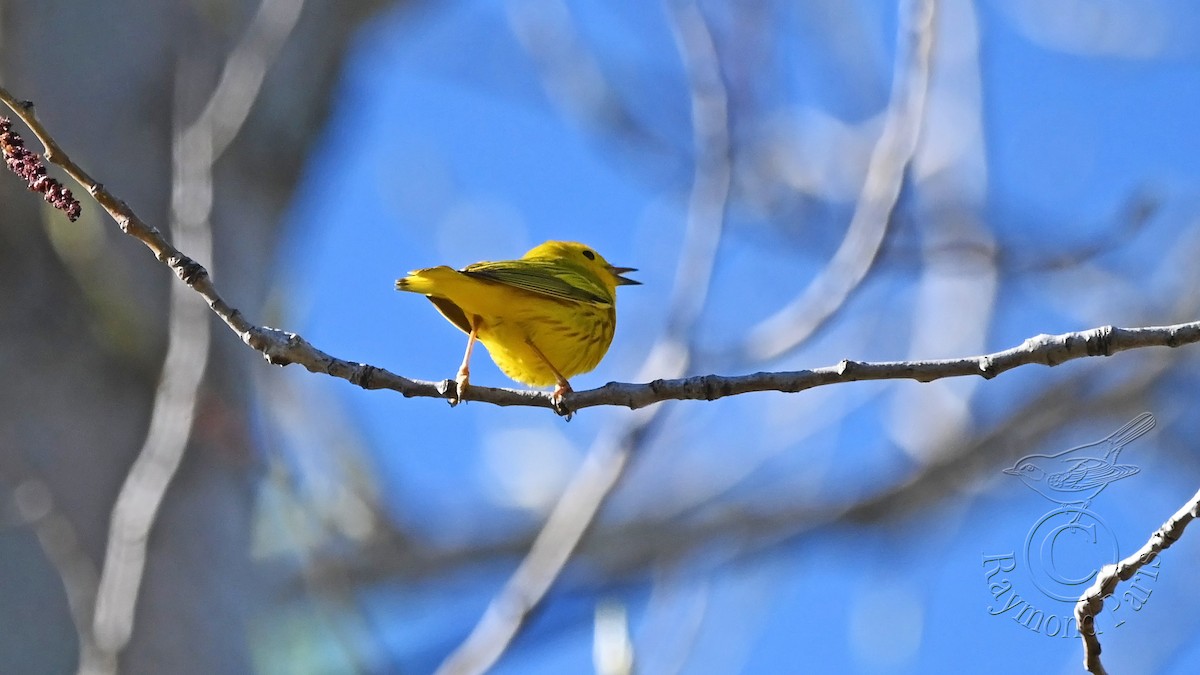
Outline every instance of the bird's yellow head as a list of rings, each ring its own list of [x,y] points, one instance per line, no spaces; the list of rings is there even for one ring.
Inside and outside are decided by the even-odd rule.
[[[591,247],[577,242],[547,241],[527,252],[522,259],[536,259],[551,260],[571,268],[601,282],[608,291],[610,298],[615,292],[616,285],[640,285],[640,282],[620,275],[638,270],[634,268],[613,266]]]

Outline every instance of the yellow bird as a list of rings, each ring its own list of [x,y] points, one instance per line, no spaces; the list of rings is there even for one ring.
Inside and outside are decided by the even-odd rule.
[[[567,378],[593,370],[608,351],[616,327],[615,290],[618,285],[632,285],[641,283],[621,276],[636,269],[613,266],[591,248],[576,242],[548,241],[530,250],[519,260],[474,263],[460,270],[442,266],[417,270],[396,281],[396,290],[424,294],[445,318],[469,335],[465,354],[456,378],[458,400],[469,386],[469,362],[476,339],[484,345],[500,370],[513,380],[534,386],[556,385],[552,397],[556,405],[571,388]]]

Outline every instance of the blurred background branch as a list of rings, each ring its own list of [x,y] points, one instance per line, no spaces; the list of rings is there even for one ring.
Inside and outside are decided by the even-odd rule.
[[[874,146],[853,215],[841,243],[827,265],[796,297],[765,320],[745,329],[743,342],[726,350],[739,363],[754,363],[774,360],[803,344],[842,307],[869,272],[881,248],[904,182],[905,172],[916,150],[922,128],[934,46],[937,5],[936,0],[912,0],[901,4],[899,46],[894,67],[892,92],[879,137]]]
[[[211,337],[208,308],[195,299],[191,290],[182,284],[171,285],[167,352],[155,398],[147,437],[119,493],[113,510],[104,562],[95,599],[94,633],[81,635],[81,673],[116,674],[119,655],[133,634],[135,609],[145,567],[148,540],[167,489],[180,465],[191,435],[201,381],[209,361]],[[264,0],[241,39],[229,55],[216,86],[195,122],[182,122],[193,94],[195,65],[184,55],[177,74],[169,232],[175,245],[197,260],[211,261],[213,249],[212,212],[214,201],[213,168],[244,126],[267,71],[295,27],[304,4],[302,0]]]

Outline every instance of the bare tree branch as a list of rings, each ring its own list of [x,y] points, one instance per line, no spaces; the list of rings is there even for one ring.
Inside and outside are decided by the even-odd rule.
[[[921,465],[882,489],[848,495],[846,500],[834,503],[800,492],[769,510],[746,509],[716,501],[694,506],[692,513],[704,513],[704,517],[680,519],[675,511],[643,512],[633,521],[593,528],[576,554],[585,556],[587,568],[612,579],[626,578],[664,560],[679,560],[715,541],[741,543],[744,554],[835,522],[873,523],[893,519],[930,504],[977,481],[998,464],[1008,465],[1065,423],[1100,410],[1140,409],[1152,386],[1167,371],[1180,365],[1181,352],[1156,352],[1114,389],[1109,379],[1101,389],[1094,380],[1106,369],[1080,369],[1024,402],[1000,420],[964,438],[959,449]],[[476,565],[480,561],[515,555],[529,547],[527,535],[509,541],[485,543],[433,554],[414,548],[403,532],[395,532],[392,539],[377,539],[373,547],[350,561],[331,557],[317,562],[323,569],[315,574],[322,584],[342,584],[342,574],[365,586],[400,577],[418,579],[429,574]]]
[[[1103,675],[1107,672],[1100,661],[1101,647],[1095,628],[1095,617],[1103,608],[1105,599],[1114,593],[1119,582],[1126,581],[1138,574],[1141,569],[1178,540],[1189,523],[1200,515],[1200,490],[1191,499],[1160,527],[1138,551],[1115,564],[1104,566],[1097,575],[1096,581],[1078,600],[1075,613],[1084,649],[1084,667],[1094,675]]]
[[[638,408],[669,400],[712,400],[734,395],[765,391],[796,392],[815,387],[850,381],[904,379],[926,382],[949,377],[980,376],[989,379],[1019,366],[1034,364],[1053,366],[1078,358],[1112,355],[1121,351],[1150,347],[1174,347],[1200,342],[1200,321],[1164,326],[1125,328],[1104,326],[1078,332],[1034,336],[1014,347],[994,353],[950,359],[878,362],[860,362],[845,360],[836,365],[811,370],[767,372],[733,376],[711,375],[655,380],[645,383],[610,383],[598,388],[568,394],[562,406],[567,412],[604,405]],[[159,261],[171,268],[179,278],[205,299],[210,307],[242,341],[263,354],[267,361],[277,365],[300,364],[311,372],[327,374],[368,390],[388,389],[406,396],[450,399],[455,395],[453,379],[436,382],[408,379],[377,366],[343,360],[317,349],[298,334],[253,324],[219,295],[206,269],[171,245],[157,229],[144,222],[130,207],[93,179],[67,156],[37,119],[31,102],[19,100],[0,86],[0,98],[21,118],[45,146],[47,159],[58,165],[85,187],[126,233],[144,243]],[[472,386],[465,399],[505,406],[529,406],[557,410],[548,392]]]
[[[801,371],[765,372],[734,376],[709,375],[657,380],[645,383],[610,383],[599,388],[568,393],[560,409],[569,412],[605,405],[639,408],[668,400],[709,400],[758,391],[794,392],[835,383],[864,380],[909,379],[925,382],[943,378],[975,375],[990,378],[1018,366],[1036,363],[1051,366],[1086,356],[1108,356],[1121,351],[1156,346],[1173,347],[1200,342],[1200,321],[1173,325],[1132,328],[1105,326],[1079,332],[1031,337],[1016,347],[985,355],[925,361],[859,362],[845,360],[834,366]],[[146,223],[127,205],[75,164],[37,119],[31,102],[16,98],[6,89],[0,86],[0,99],[28,126],[46,149],[45,157],[85,187],[126,233],[142,242],[186,284],[205,299],[211,309],[240,339],[275,365],[300,364],[311,372],[327,374],[368,390],[389,389],[408,397],[452,398],[456,395],[453,379],[434,382],[406,378],[376,366],[343,360],[317,349],[298,334],[253,324],[221,297],[205,268],[171,245],[158,229]],[[498,405],[541,407],[557,411],[549,392],[473,386],[464,398]]]

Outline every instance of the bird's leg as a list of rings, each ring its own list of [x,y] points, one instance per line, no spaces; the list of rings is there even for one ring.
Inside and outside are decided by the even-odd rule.
[[[479,325],[477,316],[476,320],[472,322],[472,326],[463,360],[458,371],[455,379],[456,383],[456,397],[451,400],[451,405],[455,405],[462,400],[465,393],[469,386],[469,363],[472,353],[474,345],[478,338]]]
[[[557,411],[563,414],[561,406],[564,395],[573,391],[568,381],[554,365],[536,345],[530,338],[526,338],[525,342],[534,352],[550,369],[554,374],[557,380],[557,384],[551,395],[551,400]]]

